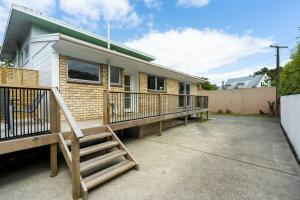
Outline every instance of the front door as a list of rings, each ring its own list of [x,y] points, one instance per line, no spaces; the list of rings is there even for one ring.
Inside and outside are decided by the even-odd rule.
[[[127,93],[125,93],[125,98],[124,105],[125,103],[124,107],[126,112],[130,112],[131,110],[131,94]],[[128,92],[132,91],[131,90],[131,76],[129,75],[124,75],[124,90]]]

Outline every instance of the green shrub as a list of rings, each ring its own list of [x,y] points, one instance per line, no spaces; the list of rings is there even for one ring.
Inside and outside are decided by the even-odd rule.
[[[286,64],[283,69],[280,75],[280,94],[283,95],[300,94],[300,44],[299,44],[296,49],[295,53],[291,56],[291,61]]]
[[[226,110],[226,114],[231,114],[233,112],[231,110],[227,109]]]
[[[218,114],[223,114],[224,113],[222,109],[219,109],[218,112]]]

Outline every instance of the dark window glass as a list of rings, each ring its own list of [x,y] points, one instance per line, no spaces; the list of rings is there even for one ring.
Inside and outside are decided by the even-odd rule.
[[[121,83],[120,78],[120,68],[118,67],[111,66],[110,69],[110,82],[113,84],[119,84]]]
[[[99,65],[97,64],[89,63],[81,61],[69,59],[68,62],[68,78],[71,79],[75,79],[87,81],[95,81],[99,82],[100,80],[99,76],[100,78]]]
[[[153,90],[157,89],[156,88],[156,82],[155,84],[156,79],[155,76],[148,76],[148,89]]]
[[[155,89],[160,90],[164,90],[164,78],[158,77],[157,78],[157,88]]]
[[[184,94],[185,92],[185,84],[180,82],[179,83],[179,94]],[[184,107],[185,96],[181,95],[179,97],[179,107]]]
[[[181,82],[179,82],[179,94],[184,94],[185,92],[185,84]]]

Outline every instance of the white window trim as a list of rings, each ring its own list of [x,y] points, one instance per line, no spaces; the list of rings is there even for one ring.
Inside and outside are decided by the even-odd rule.
[[[84,60],[71,57],[67,57],[67,81],[73,82],[84,83],[100,84],[102,83],[101,78],[101,66],[102,68],[101,64],[89,61]],[[99,79],[98,81],[86,80],[73,78],[69,78],[69,60],[75,60],[80,62],[94,64],[98,66],[99,75]]]

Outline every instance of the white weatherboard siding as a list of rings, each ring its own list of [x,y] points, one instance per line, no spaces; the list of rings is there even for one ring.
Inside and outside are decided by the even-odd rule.
[[[284,96],[281,97],[281,123],[287,134],[298,156],[299,159],[300,157],[300,122],[299,124],[300,116],[300,94],[296,95]]]
[[[54,66],[53,65],[57,64],[58,66],[58,55],[57,58],[55,52],[51,46],[55,43],[53,42],[35,42],[37,43],[32,43],[31,46],[34,51],[31,52],[34,52],[31,58],[30,64],[30,68],[33,69],[39,70],[40,84],[40,85],[45,86],[56,86],[59,84],[54,84],[53,81],[53,74],[54,76],[53,70]]]

